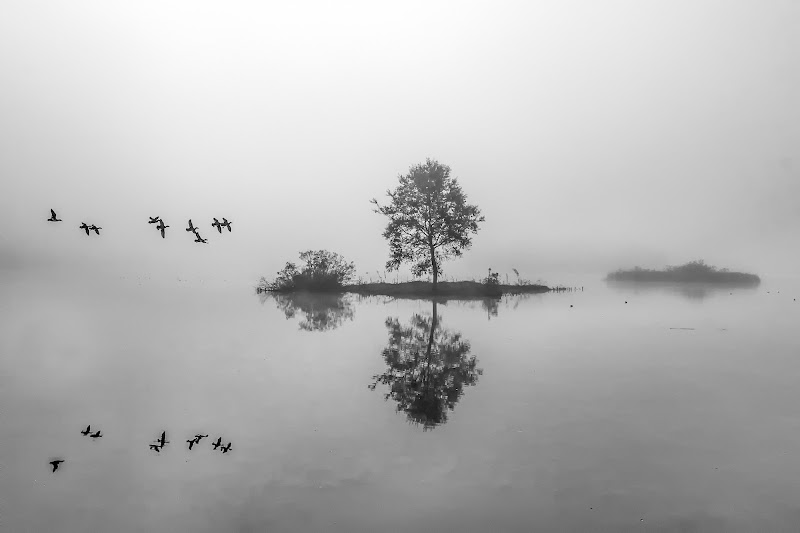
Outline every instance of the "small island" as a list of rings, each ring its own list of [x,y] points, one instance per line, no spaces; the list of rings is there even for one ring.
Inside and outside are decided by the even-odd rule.
[[[409,264],[414,278],[431,275],[431,281],[413,281],[390,283],[381,277],[377,283],[355,278],[355,265],[338,254],[324,250],[310,250],[300,254],[301,265],[289,262],[271,282],[262,277],[256,288],[257,292],[296,292],[300,291],[338,293],[348,292],[368,296],[476,298],[498,298],[505,294],[539,293],[551,291],[549,287],[520,278],[519,272],[515,269],[516,283],[501,283],[499,275],[490,268],[487,276],[479,280],[439,282],[443,261],[460,257],[471,245],[472,239],[485,219],[477,205],[470,204],[457,179],[451,175],[450,167],[428,157],[425,162],[412,166],[407,174],[398,176],[398,186],[393,190],[387,190],[388,201],[382,205],[373,197],[374,212],[386,217],[387,223],[382,236],[389,242],[389,259],[386,264],[386,271],[395,271],[403,264]],[[559,287],[551,290],[560,291],[568,289]]]
[[[440,281],[435,284],[425,281],[390,282],[384,281],[377,282],[354,280],[355,264],[347,261],[340,255],[326,250],[310,250],[300,253],[301,265],[289,262],[274,280],[270,281],[262,277],[256,287],[257,292],[291,293],[298,292],[325,293],[353,293],[365,296],[382,296],[405,297],[497,298],[505,294],[526,294],[547,292],[555,289],[517,277],[516,283],[501,283],[497,272],[489,271],[488,275],[480,281]]]
[[[719,269],[714,266],[708,265],[702,260],[690,262],[680,266],[669,266],[664,270],[655,270],[636,267],[630,270],[618,270],[607,275],[605,281],[628,282],[675,282],[679,283],[690,282],[744,285],[756,285],[760,283],[760,277],[754,274],[730,271],[725,268]]]

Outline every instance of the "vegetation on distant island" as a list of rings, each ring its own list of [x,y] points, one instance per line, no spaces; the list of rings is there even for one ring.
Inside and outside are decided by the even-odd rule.
[[[702,260],[690,262],[680,266],[669,266],[664,270],[658,270],[644,269],[638,266],[631,270],[620,270],[608,274],[605,280],[614,281],[659,282],[698,282],[721,283],[755,284],[760,283],[760,278],[754,274],[738,272],[731,272],[727,268],[719,269],[714,266],[708,265]]]
[[[347,262],[341,255],[325,250],[309,251],[300,253],[300,260],[304,263],[299,268],[295,263],[287,262],[285,268],[278,272],[278,277],[271,282],[262,277],[259,283],[258,289],[262,290],[279,292],[298,291],[334,291],[341,290],[343,286],[352,280],[355,273],[355,266],[353,262]]]
[[[436,292],[438,288],[438,278],[442,271],[441,264],[446,259],[459,256],[470,247],[472,234],[477,234],[479,222],[483,222],[484,218],[476,205],[470,205],[456,178],[451,177],[451,168],[429,158],[424,163],[412,166],[407,174],[399,176],[399,185],[394,191],[386,191],[391,203],[381,206],[374,197],[371,201],[376,207],[375,212],[385,215],[389,220],[383,235],[389,241],[390,259],[386,264],[387,271],[397,270],[404,263],[411,263],[414,276],[421,276],[428,273],[432,274],[432,291]]]

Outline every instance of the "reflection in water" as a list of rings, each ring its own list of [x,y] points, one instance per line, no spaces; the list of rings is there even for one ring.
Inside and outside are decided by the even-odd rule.
[[[416,314],[410,319],[410,326],[403,326],[398,319],[389,317],[385,322],[390,336],[388,345],[381,353],[388,367],[383,374],[373,376],[374,382],[368,387],[374,391],[379,383],[389,386],[389,392],[385,394],[386,401],[390,398],[397,403],[397,410],[405,412],[409,421],[423,426],[424,431],[446,422],[448,410],[452,410],[464,392],[464,386],[475,385],[482,370],[477,368],[476,356],[469,356],[470,344],[462,338],[460,333],[442,329],[437,312],[437,304],[434,300],[431,316]]]
[[[295,317],[299,313],[304,317],[299,324],[300,329],[307,331],[322,331],[331,330],[341,326],[345,320],[352,320],[354,316],[354,310],[350,296],[336,293],[311,293],[302,291],[289,293],[261,293],[260,297],[262,304],[270,297],[274,299],[278,307],[285,315],[287,320]]]
[[[689,282],[640,282],[606,281],[607,286],[620,292],[632,294],[640,294],[658,292],[677,294],[691,300],[701,301],[711,296],[730,293],[736,291],[754,291],[756,286],[749,284],[715,283]]]

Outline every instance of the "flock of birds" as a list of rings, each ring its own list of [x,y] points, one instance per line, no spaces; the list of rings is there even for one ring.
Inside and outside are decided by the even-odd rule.
[[[149,444],[149,449],[159,453],[170,441],[166,440],[166,431],[163,431],[159,438],[155,439],[153,443]],[[222,437],[218,437],[216,441],[211,444],[215,451],[219,449],[224,454],[230,452],[232,448],[232,443],[228,441],[227,445],[223,445]],[[93,432],[90,424],[85,429],[79,432],[84,436],[88,436],[94,440],[103,436],[100,430]],[[192,438],[187,440],[189,450],[192,450],[194,445],[199,444],[202,438],[207,438],[209,434],[197,434]],[[61,464],[66,460],[62,458],[58,458],[48,462],[52,467],[52,472],[56,472]]]
[[[221,222],[214,216],[211,226],[216,228],[221,235],[223,227],[227,228],[230,233],[232,231],[231,224],[232,222],[223,217]],[[157,224],[156,228],[161,234],[162,238],[166,237],[165,229],[171,226],[165,225],[164,221],[158,216],[154,217],[149,217],[149,224]],[[192,232],[196,238],[194,242],[201,243],[207,243],[207,239],[202,238],[197,227],[193,225],[192,220],[190,218],[188,222],[187,232]],[[93,230],[98,236],[103,228],[93,224],[89,225],[84,222],[78,227],[85,231],[88,237]],[[51,217],[46,221],[53,222],[60,222],[63,220],[58,218],[55,211],[51,208]]]

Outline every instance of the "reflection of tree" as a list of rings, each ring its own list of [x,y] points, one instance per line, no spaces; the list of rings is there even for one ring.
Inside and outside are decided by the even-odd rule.
[[[297,316],[298,312],[304,316],[299,325],[300,329],[308,331],[322,331],[331,330],[341,326],[345,320],[352,320],[354,316],[354,310],[349,296],[333,293],[290,292],[292,293],[270,293],[271,297],[275,299],[277,306],[285,315],[288,320]],[[262,299],[262,303],[269,297],[265,293]]]
[[[477,360],[475,356],[469,356],[470,344],[461,338],[461,334],[442,329],[437,314],[437,305],[434,300],[432,316],[414,315],[408,327],[402,326],[397,318],[387,318],[386,324],[389,334],[389,342],[382,355],[388,367],[384,373],[373,376],[374,381],[369,387],[374,391],[379,383],[390,386],[385,398],[397,402],[397,411],[405,411],[409,422],[422,425],[425,431],[447,421],[447,411],[453,409],[464,392],[464,386],[474,385],[482,373],[481,369],[476,368]]]

